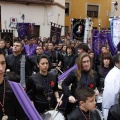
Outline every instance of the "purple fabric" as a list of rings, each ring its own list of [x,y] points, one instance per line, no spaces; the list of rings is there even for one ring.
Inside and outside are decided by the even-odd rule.
[[[104,30],[103,32],[103,30],[99,32],[98,30],[93,30],[92,33],[93,31],[92,38],[92,50],[94,51],[95,55],[99,55],[101,52],[101,47],[106,44],[106,34]]]
[[[26,35],[27,37],[29,33],[29,23],[17,23],[17,27],[18,35],[19,38],[24,39]]]
[[[36,46],[38,45],[34,44],[32,46],[28,45],[25,45],[24,47],[25,55],[30,56],[35,54],[36,52]]]
[[[72,67],[64,73],[58,77],[58,82],[59,82],[66,78],[70,72],[76,69],[77,69],[77,65],[75,65]]]
[[[112,38],[111,33],[107,32],[107,38],[109,46],[109,48],[111,52],[112,55],[115,55],[117,52],[117,50],[113,43],[113,42]]]
[[[14,93],[16,96],[24,111],[30,120],[43,120],[41,116],[39,114],[30,100],[25,92],[20,84],[21,83],[17,83],[9,81],[10,84]]]
[[[34,30],[34,23],[17,23],[17,26],[18,36],[20,39],[24,39],[26,35],[28,37],[33,36]]]

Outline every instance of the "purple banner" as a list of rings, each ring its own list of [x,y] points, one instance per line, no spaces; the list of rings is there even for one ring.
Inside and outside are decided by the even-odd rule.
[[[30,120],[44,120],[42,118],[39,114],[30,100],[24,90],[20,84],[20,83],[13,82],[9,81],[10,84],[14,93],[16,96],[21,106],[26,114]]]
[[[26,35],[28,37],[33,36],[34,28],[34,23],[17,23],[17,26],[18,36],[20,39],[24,39]]]
[[[106,37],[107,39],[105,31],[100,31],[100,32],[97,30],[93,30],[92,33],[92,50],[94,51],[95,55],[97,55],[101,53],[101,49],[103,45],[106,45]]]
[[[117,50],[113,43],[113,41],[112,36],[110,32],[105,33],[107,34],[107,38],[109,46],[110,51],[112,55],[115,55],[117,52]]]
[[[77,69],[77,65],[75,65],[69,69],[64,73],[58,77],[58,82],[59,82],[66,78],[70,72],[76,69]]]

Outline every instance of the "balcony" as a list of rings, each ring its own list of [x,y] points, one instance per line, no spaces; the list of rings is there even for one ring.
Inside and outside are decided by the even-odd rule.
[[[24,4],[53,4],[54,2],[54,0],[0,0],[1,1],[8,2],[12,2]]]

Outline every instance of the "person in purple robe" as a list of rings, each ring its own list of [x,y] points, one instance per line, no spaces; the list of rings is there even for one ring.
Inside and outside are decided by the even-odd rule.
[[[29,44],[25,45],[24,46],[24,52],[26,56],[30,56],[35,54],[36,52],[36,46],[38,45],[34,44],[34,39],[32,38],[29,39]]]

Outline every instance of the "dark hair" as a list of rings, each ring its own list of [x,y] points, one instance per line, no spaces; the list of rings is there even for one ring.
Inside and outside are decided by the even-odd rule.
[[[48,42],[48,45],[51,44],[54,46],[55,46],[55,43],[54,42],[50,42],[49,44]]]
[[[88,52],[88,54],[93,53],[95,53],[90,49]]]
[[[89,50],[89,48],[87,44],[85,43],[81,43],[78,47],[78,49],[82,49],[86,52],[90,51]]]
[[[22,45],[20,46],[23,47],[23,46],[22,42],[17,40],[18,41],[14,41],[14,43],[18,43]]]
[[[78,67],[76,71],[76,73],[78,81],[79,81],[82,75],[82,62],[83,58],[88,57],[90,60],[90,65],[91,63],[91,59],[89,54],[85,52],[81,53],[78,57],[76,61],[76,63]],[[90,69],[88,73],[91,77],[94,77],[92,68],[90,66]]]
[[[20,81],[20,76],[18,75],[14,72],[6,72],[6,75],[8,76],[6,76],[8,80],[19,83]]]
[[[0,55],[3,55],[5,58],[5,55],[3,51],[1,49],[0,51]]]
[[[5,44],[5,40],[4,39],[0,39],[1,42],[2,40]]]
[[[115,66],[115,63],[120,62],[120,54],[115,54],[117,55],[113,56],[113,63]]]
[[[29,41],[34,38],[31,36],[29,36],[28,39]]]
[[[103,60],[105,59],[109,59],[110,60],[110,64],[109,67],[112,68],[113,67],[113,63],[111,54],[109,52],[108,54],[104,54],[102,58],[101,65],[101,67],[105,67],[104,66]]]
[[[74,54],[74,48],[73,47],[69,45],[68,47],[67,45],[66,52],[67,54],[67,49],[71,49],[72,50],[72,54]]]
[[[100,48],[103,49],[101,48],[105,47],[108,48],[106,47],[108,46],[104,45]]]
[[[37,60],[38,65],[42,58],[43,60],[43,58],[47,59],[50,64],[50,62],[49,57],[46,55],[44,54],[39,56],[38,55]]]
[[[85,101],[89,98],[87,97],[93,97],[95,94],[94,90],[88,87],[78,87],[76,90],[76,98],[78,102],[82,101],[87,102]]]

